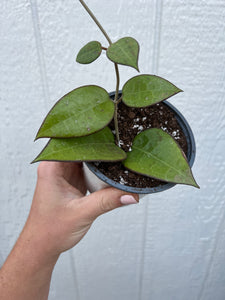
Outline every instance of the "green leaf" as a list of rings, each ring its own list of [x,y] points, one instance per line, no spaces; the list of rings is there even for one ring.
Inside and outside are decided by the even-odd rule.
[[[50,139],[49,143],[46,146],[33,162],[45,160],[64,161],[118,161],[126,159],[126,153],[122,149],[115,145],[114,137],[110,129],[107,127],[102,130],[98,132],[88,136],[74,138],[56,139]]]
[[[91,85],[89,86],[83,86],[72,91],[60,99],[49,112],[37,134],[36,139],[43,137],[52,137],[59,138],[83,136],[91,134],[103,128],[109,124],[113,117],[114,111],[114,105],[107,92],[101,87]]]
[[[100,55],[102,51],[101,44],[97,41],[91,41],[83,47],[82,47],[77,56],[76,61],[79,63],[84,64],[88,64],[96,60]]]
[[[168,182],[179,183],[183,184],[192,185],[198,188],[198,186],[194,179],[190,168],[188,164],[184,154],[181,149],[172,137],[161,129],[153,128],[154,129],[149,129],[142,132],[135,137],[132,147],[132,151],[127,153],[127,159],[123,163],[125,167],[135,172],[151,177],[162,180]]]
[[[168,81],[160,77],[153,75],[140,75],[132,78],[126,82],[122,89],[123,101],[127,106],[132,107],[144,107],[149,106],[162,101],[182,91],[174,85]]]
[[[130,66],[134,68],[139,72],[138,65],[139,45],[137,41],[134,39],[130,37],[125,37],[123,38],[122,38],[116,42],[111,44],[107,50],[106,54],[109,59],[114,62],[120,64]]]

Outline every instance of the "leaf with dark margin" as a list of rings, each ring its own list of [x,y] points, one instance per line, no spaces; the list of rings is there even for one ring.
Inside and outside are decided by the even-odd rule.
[[[94,61],[101,55],[102,49],[101,44],[97,41],[91,41],[83,47],[82,47],[77,56],[76,61],[79,63],[84,64],[88,64]]]
[[[100,87],[90,85],[77,88],[61,98],[50,111],[41,126],[37,134],[36,139],[43,137],[48,137],[61,138],[83,136],[88,135],[100,130],[109,124],[113,117],[114,111],[114,105],[107,92],[107,91]]]
[[[126,153],[122,149],[115,145],[114,137],[110,129],[107,127],[102,130],[98,132],[91,135],[80,137],[72,138],[56,139],[52,138],[46,146],[33,162],[36,162],[44,160],[57,161],[120,161],[126,159]]]
[[[199,187],[195,181],[193,177],[192,173],[185,156],[181,149],[172,137],[161,129],[154,128],[143,131],[134,138],[131,152],[127,152],[127,159],[123,163],[125,167],[135,172],[151,177],[165,181],[170,182],[191,185],[195,187]]]
[[[134,68],[139,72],[138,65],[139,45],[137,41],[134,39],[130,37],[125,37],[123,38],[122,38],[116,42],[111,44],[107,50],[106,54],[109,59],[114,62],[120,64],[130,66]]]
[[[124,85],[122,91],[123,101],[126,105],[130,107],[144,107],[152,105],[162,101],[182,91],[182,90],[178,88],[174,85],[168,81],[158,76],[152,75],[138,75],[128,80]]]

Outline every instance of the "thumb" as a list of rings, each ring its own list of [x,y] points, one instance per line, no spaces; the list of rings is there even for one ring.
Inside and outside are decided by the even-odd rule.
[[[139,201],[139,196],[136,194],[129,194],[123,191],[119,190],[115,188],[107,188],[100,190],[90,194],[82,199],[86,200],[82,203],[85,207],[85,211],[87,215],[87,217],[94,220],[95,219],[100,215],[110,211],[114,209],[125,205],[138,203]]]

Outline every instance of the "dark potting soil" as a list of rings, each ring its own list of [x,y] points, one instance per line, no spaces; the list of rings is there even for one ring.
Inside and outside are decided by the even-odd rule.
[[[185,154],[187,154],[187,144],[185,136],[175,117],[174,113],[162,102],[146,108],[133,108],[125,106],[122,101],[118,106],[118,119],[120,143],[120,147],[126,152],[130,151],[132,144],[132,142],[137,134],[144,130],[151,128],[160,128],[171,135],[179,144]],[[99,163],[95,163],[100,171],[108,177],[115,181],[128,186],[139,187],[139,188],[154,187],[165,183],[165,182],[135,173],[126,169],[121,162],[115,162],[111,163],[107,162],[101,162]],[[114,122],[112,121],[109,126],[114,134]]]

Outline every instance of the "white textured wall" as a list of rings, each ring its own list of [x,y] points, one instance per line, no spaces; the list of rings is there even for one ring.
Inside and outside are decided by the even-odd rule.
[[[194,132],[197,145],[197,156],[193,171],[200,186],[200,190],[185,186],[177,186],[163,193],[147,196],[136,206],[130,206],[110,213],[99,218],[85,238],[76,248],[62,255],[54,272],[50,294],[51,300],[87,300],[91,299],[106,300],[225,300],[225,165],[224,160],[225,138],[225,35],[225,0],[189,0],[110,0],[106,1],[86,0],[114,41],[121,37],[129,35],[137,39],[141,45],[140,60],[141,73],[153,73],[167,78],[186,92],[170,99],[187,118]],[[37,165],[29,165],[30,161],[39,153],[46,141],[33,142],[37,130],[44,116],[59,97],[76,87],[89,83],[105,86],[108,91],[114,90],[114,77],[112,64],[103,57],[91,65],[83,66],[75,63],[75,56],[82,45],[90,40],[98,40],[106,44],[104,38],[90,19],[77,0],[1,0],[0,29],[0,143],[1,147],[0,168],[0,260],[4,260],[8,254],[25,222],[29,209],[35,184]],[[120,67],[122,84],[131,76],[136,75],[135,71],[125,67]]]

